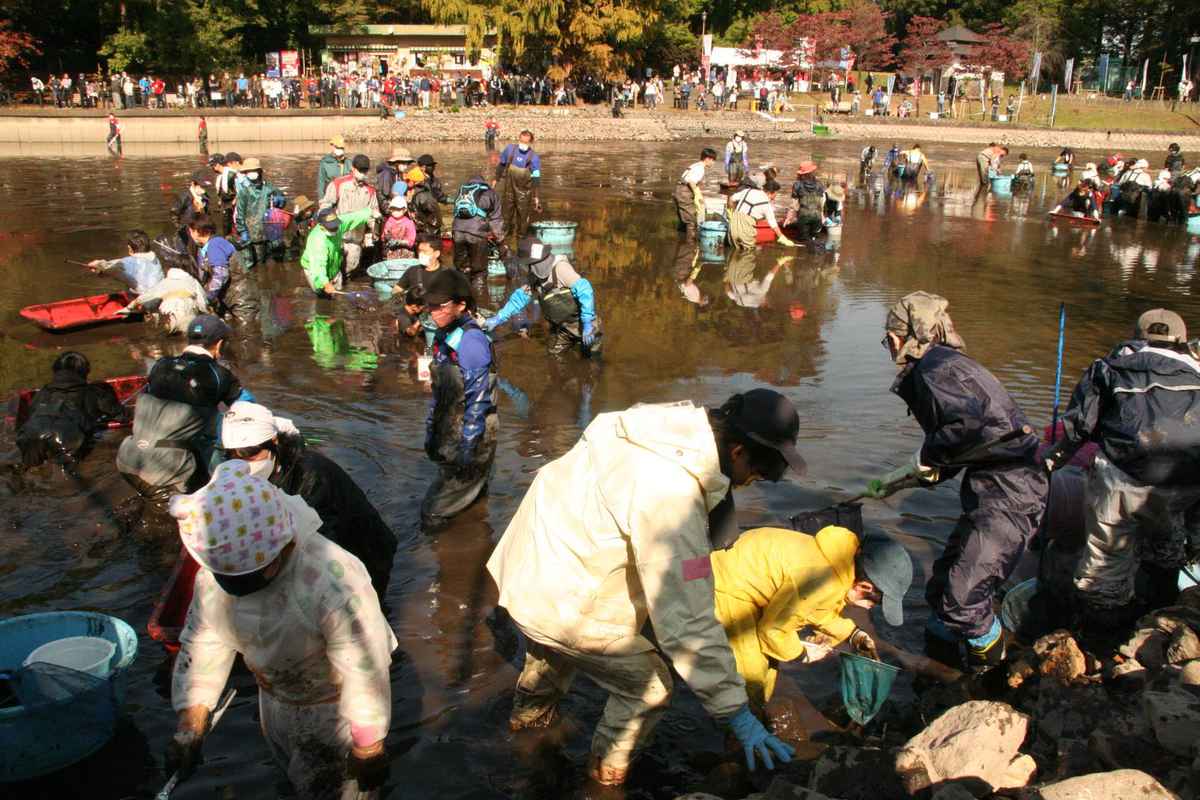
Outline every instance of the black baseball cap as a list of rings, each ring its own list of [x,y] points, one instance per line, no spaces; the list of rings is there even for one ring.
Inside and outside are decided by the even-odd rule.
[[[438,270],[431,279],[426,289],[426,296],[425,301],[427,306],[438,306],[453,300],[471,300],[472,296],[470,279],[461,271],[452,268]]]
[[[218,165],[224,165],[226,161],[224,154],[216,153],[210,156],[207,162],[210,167]]]
[[[209,314],[203,314],[194,318],[188,327],[188,340],[207,347],[228,338],[232,332],[230,327],[217,316]]]
[[[431,154],[422,154],[417,160],[418,165],[424,167],[433,166],[437,163]]]
[[[319,211],[316,217],[316,222],[327,230],[332,232],[336,232],[340,225],[340,221],[334,207],[330,206]]]
[[[755,443],[777,452],[797,475],[804,475],[808,467],[795,446],[800,424],[798,413],[789,399],[774,390],[759,388],[731,397],[722,408],[726,413],[726,422],[739,433]]]
[[[195,183],[202,186],[207,186],[211,185],[211,173],[201,170],[193,172],[193,173],[190,179],[192,183]]]

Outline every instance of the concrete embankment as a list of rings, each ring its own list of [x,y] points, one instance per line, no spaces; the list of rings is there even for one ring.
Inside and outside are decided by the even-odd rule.
[[[501,126],[501,139],[510,139],[523,128],[531,128],[541,141],[667,141],[727,137],[740,128],[759,141],[812,139],[808,118],[774,120],[746,111],[711,113],[637,110],[615,120],[605,107],[564,108],[531,107],[448,111],[406,109],[403,119],[381,119],[373,112],[325,113],[320,110],[279,111],[219,110],[207,114],[210,146],[215,149],[232,142],[323,142],[340,132],[353,141],[476,141],[482,138],[484,119],[493,114]],[[1018,147],[1073,147],[1086,150],[1152,152],[1164,151],[1169,143],[1178,142],[1185,151],[1200,151],[1200,135],[1181,132],[1092,131],[964,125],[920,120],[827,118],[830,135],[840,138],[877,141],[980,144],[995,141]],[[0,143],[74,145],[104,142],[109,130],[103,112],[62,112],[51,110],[0,113]],[[120,113],[124,144],[196,143],[198,114],[178,111]]]

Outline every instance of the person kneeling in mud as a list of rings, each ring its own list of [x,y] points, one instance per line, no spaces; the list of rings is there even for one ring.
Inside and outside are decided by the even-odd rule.
[[[87,383],[91,365],[85,355],[69,350],[53,362],[51,381],[35,393],[31,401],[29,416],[17,432],[16,440],[25,466],[35,467],[55,457],[69,464],[85,454],[94,434],[102,430],[109,421],[127,419],[128,411],[119,401],[113,388],[106,383]]]
[[[752,707],[759,714],[772,697],[778,672],[778,663],[805,659],[807,648],[798,633],[809,627],[818,635],[805,637],[830,648],[847,641],[855,652],[871,658],[879,658],[874,640],[841,612],[849,605],[869,609],[881,603],[887,624],[898,627],[903,624],[903,598],[913,579],[912,559],[900,544],[884,536],[860,538],[846,528],[828,525],[813,536],[786,529],[762,528],[745,532],[729,549],[714,550],[710,558],[714,583],[716,616],[725,630]]]
[[[576,271],[565,256],[556,256],[546,244],[530,236],[520,243],[516,260],[518,273],[525,275],[527,285],[516,289],[499,312],[484,323],[484,331],[491,332],[522,311],[535,298],[549,326],[548,349],[551,355],[559,355],[577,346],[585,357],[599,354],[601,342],[592,285]]]

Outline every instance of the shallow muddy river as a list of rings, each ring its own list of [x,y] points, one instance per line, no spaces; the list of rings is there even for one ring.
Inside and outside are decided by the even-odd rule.
[[[434,538],[418,532],[418,503],[434,473],[422,450],[427,391],[415,376],[415,349],[396,341],[388,304],[313,299],[296,264],[271,265],[261,280],[273,295],[257,331],[235,349],[231,363],[245,385],[351,473],[396,531],[401,542],[385,607],[401,644],[394,661],[391,796],[409,798],[562,797],[577,783],[602,696],[582,681],[565,709],[577,724],[561,750],[508,734],[506,722],[516,670],[511,637],[493,635],[488,616],[495,593],[482,565],[539,466],[568,450],[593,415],[642,402],[688,399],[711,405],[754,385],[770,385],[789,395],[800,411],[808,477],[744,490],[738,500],[741,525],[782,520],[799,510],[818,508],[904,461],[919,443],[919,431],[889,388],[894,372],[879,342],[886,306],[912,289],[944,294],[969,353],[998,375],[1037,425],[1048,422],[1052,406],[1059,302],[1068,306],[1064,399],[1089,361],[1125,336],[1141,310],[1165,304],[1200,326],[1199,238],[1177,228],[1115,218],[1096,231],[1048,225],[1044,214],[1065,191],[1044,169],[1052,153],[1030,152],[1041,173],[1031,193],[1009,197],[977,194],[973,147],[928,147],[935,180],[907,193],[856,180],[859,143],[751,144],[753,161],[779,164],[784,184],[799,161],[815,156],[824,179],[848,180],[850,188],[840,249],[764,249],[752,263],[711,261],[677,239],[670,196],[676,179],[703,143],[543,147],[545,216],[579,221],[574,263],[593,283],[606,333],[604,363],[551,362],[540,339],[504,335],[497,346],[503,383],[499,453],[488,499]],[[79,480],[44,470],[0,478],[0,618],[43,610],[92,609],[120,616],[141,632],[141,650],[129,677],[128,724],[102,755],[12,796],[148,797],[162,785],[161,752],[174,725],[165,680],[166,655],[143,631],[179,544],[151,533],[122,533],[118,511],[131,495],[112,464],[121,434],[111,434],[85,460]],[[0,393],[44,383],[56,353],[77,348],[91,357],[94,378],[143,372],[154,357],[183,347],[136,322],[54,337],[17,317],[22,306],[117,288],[64,261],[123,255],[127,229],[167,230],[167,205],[202,161],[194,151],[108,158],[99,146],[93,151],[0,153],[0,257],[6,289],[0,293]],[[206,747],[207,765],[174,795],[180,798],[273,797],[286,790],[257,729],[257,708],[245,678],[245,689]],[[957,516],[957,481],[933,491],[911,491],[866,507],[867,523],[899,535],[919,563],[919,576],[906,601],[906,626],[891,638],[917,649],[924,617],[923,578]],[[682,690],[630,785],[630,797],[671,798],[704,778],[690,753],[721,750],[722,735]],[[263,158],[267,177],[289,193],[313,195],[318,152],[239,150]],[[432,147],[448,188],[491,165],[481,146]],[[837,692],[834,672],[791,670],[819,702]],[[496,307],[507,293],[503,281],[491,284],[482,305]]]

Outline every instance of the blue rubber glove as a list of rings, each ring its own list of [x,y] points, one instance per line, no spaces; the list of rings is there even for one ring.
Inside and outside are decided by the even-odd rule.
[[[591,347],[595,342],[595,334],[594,325],[591,321],[583,322],[582,331],[582,342],[585,347]]]
[[[485,319],[481,327],[484,332],[489,333],[495,330],[501,323],[496,316]]]
[[[795,752],[793,748],[768,732],[750,710],[749,705],[744,705],[728,722],[731,731],[743,745],[747,768],[752,772],[755,768],[755,753],[759,756],[767,769],[774,769],[773,755],[783,763],[790,762]]]

